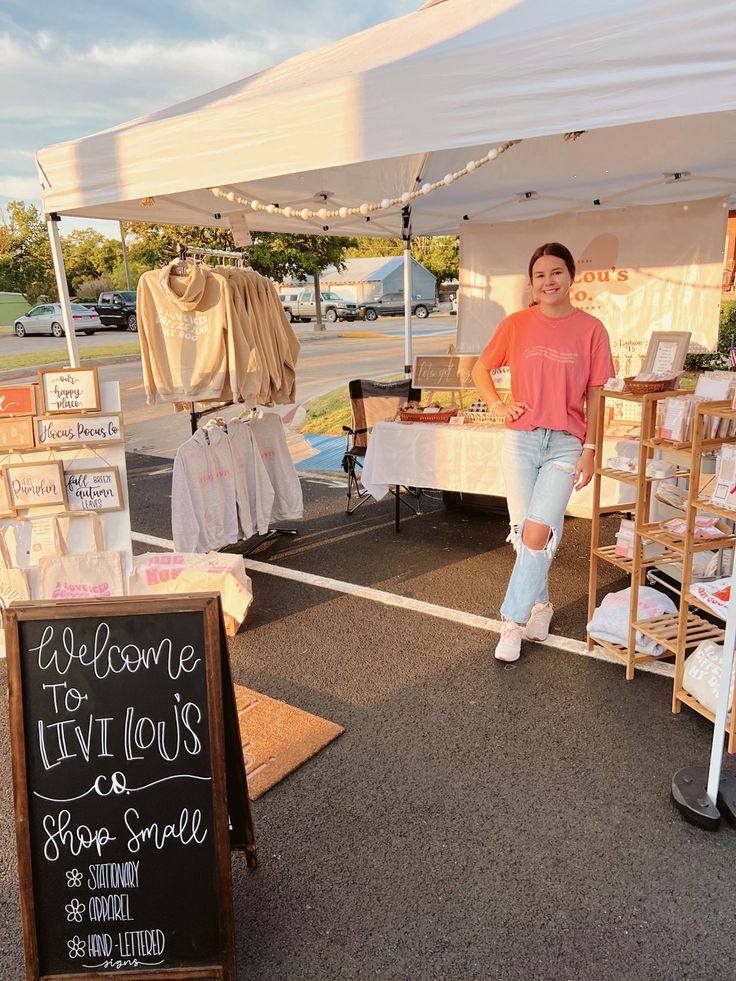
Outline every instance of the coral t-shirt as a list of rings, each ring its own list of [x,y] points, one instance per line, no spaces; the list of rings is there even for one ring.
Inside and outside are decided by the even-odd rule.
[[[607,331],[598,319],[580,310],[576,310],[565,317],[551,318],[543,314],[537,305],[510,315],[499,324],[491,340],[480,355],[480,361],[489,371],[509,365],[513,400],[531,406],[514,422],[507,422],[507,428],[518,430],[541,428],[569,432],[584,441],[586,431],[584,408],[587,388],[601,386],[615,374]]]

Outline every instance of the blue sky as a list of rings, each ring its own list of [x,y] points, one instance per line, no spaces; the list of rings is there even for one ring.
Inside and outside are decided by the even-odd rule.
[[[41,204],[33,155],[38,148],[89,134],[241,78],[300,53],[419,8],[422,0],[284,0],[82,0],[2,0],[0,11],[0,109],[0,208],[15,197]],[[62,232],[90,224],[110,235],[116,234],[116,224],[64,219]]]

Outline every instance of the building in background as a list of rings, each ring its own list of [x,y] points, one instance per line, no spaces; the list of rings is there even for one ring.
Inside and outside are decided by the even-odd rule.
[[[23,294],[14,292],[0,292],[0,326],[11,326],[17,318],[27,313],[33,305],[29,303]]]
[[[322,273],[320,279],[322,288],[334,291],[346,299],[354,301],[360,305],[376,300],[388,293],[403,293],[403,256],[391,256],[387,257],[363,257],[346,259],[344,271],[337,271],[334,266],[328,267]],[[434,302],[436,295],[436,277],[417,261],[412,258],[412,297]]]

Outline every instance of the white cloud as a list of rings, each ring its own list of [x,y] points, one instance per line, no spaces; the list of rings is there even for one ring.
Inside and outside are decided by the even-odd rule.
[[[8,177],[0,176],[0,195],[13,199],[37,199],[40,203],[41,190],[37,177],[12,176]]]

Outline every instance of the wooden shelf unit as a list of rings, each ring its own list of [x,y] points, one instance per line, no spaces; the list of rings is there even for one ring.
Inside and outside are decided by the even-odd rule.
[[[700,495],[699,490],[703,453],[736,441],[736,437],[705,438],[705,432],[710,429],[709,420],[714,417],[719,419],[736,420],[736,412],[732,409],[730,401],[717,402],[702,402],[696,406],[691,450],[690,487],[686,509],[687,531],[678,550],[682,553],[682,583],[680,609],[677,621],[677,640],[675,654],[675,673],[673,689],[672,711],[678,713],[685,704],[713,722],[714,715],[683,687],[684,663],[688,649],[708,638],[722,644],[725,637],[725,621],[722,627],[704,619],[691,611],[693,606],[714,615],[712,611],[691,593],[689,587],[692,580],[693,557],[698,551],[723,549],[736,546],[736,535],[714,540],[697,540],[694,535],[695,521],[698,513],[706,513],[736,521],[736,512],[711,503]],[[730,721],[727,725],[728,738],[727,747],[729,753],[736,752],[736,693],[732,700]],[[695,625],[698,620],[703,626],[699,628]]]
[[[588,622],[592,619],[596,604],[599,562],[604,561],[629,574],[631,586],[630,626],[627,646],[612,644],[588,635],[587,646],[589,651],[597,644],[620,658],[625,663],[627,680],[633,679],[636,664],[660,659],[636,651],[635,642],[639,587],[644,584],[646,569],[660,562],[680,561],[679,553],[669,545],[665,545],[665,552],[651,559],[643,559],[642,536],[637,531],[648,519],[654,485],[660,478],[646,477],[646,463],[653,451],[650,444],[654,441],[657,421],[657,404],[662,398],[671,397],[673,392],[653,393],[643,395],[605,390],[601,391],[596,436],[596,464],[594,476],[591,533],[591,553],[589,587]],[[636,473],[615,471],[604,466],[603,449],[606,402],[619,400],[635,402],[641,406],[639,449]],[[600,515],[614,512],[633,513],[637,530],[633,558],[625,559],[615,555],[613,546],[600,546]],[[614,507],[600,508],[602,478],[614,479],[636,488],[635,502]]]

